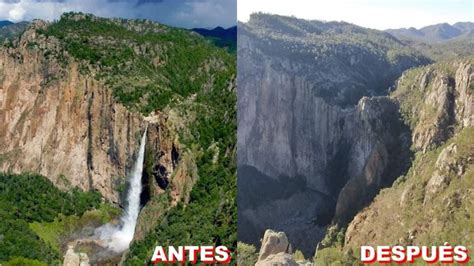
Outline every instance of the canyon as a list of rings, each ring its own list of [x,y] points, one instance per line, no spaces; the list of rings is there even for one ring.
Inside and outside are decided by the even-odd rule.
[[[369,205],[377,194],[407,172],[417,151],[431,149],[449,138],[458,124],[462,128],[471,126],[472,112],[472,98],[470,90],[471,65],[469,61],[454,61],[454,77],[435,72],[424,75],[423,84],[436,84],[430,95],[400,97],[396,96],[411,69],[432,63],[433,60],[387,33],[360,27],[344,22],[330,22],[310,21],[289,17],[257,13],[252,15],[248,22],[239,24],[238,33],[239,83],[238,98],[238,189],[239,241],[260,246],[259,241],[266,229],[284,231],[295,249],[299,249],[307,256],[313,256],[316,246],[327,237],[331,227],[345,228],[360,211]],[[434,119],[431,110],[413,116],[422,120],[416,127],[407,120],[407,104],[411,103],[414,109],[424,98],[436,109]],[[415,90],[417,84],[410,83],[410,90]],[[352,234],[358,235],[358,229],[352,229]]]

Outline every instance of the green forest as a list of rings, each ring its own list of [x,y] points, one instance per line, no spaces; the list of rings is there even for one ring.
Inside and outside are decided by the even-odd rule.
[[[147,114],[157,109],[161,110],[170,104],[199,91],[205,87],[213,75],[225,71],[219,59],[231,56],[226,49],[218,48],[205,38],[188,30],[152,23],[142,20],[111,20],[80,13],[64,13],[60,20],[43,30],[38,30],[38,33],[59,39],[67,52],[75,58],[82,61],[82,71],[86,74],[95,73],[95,78],[102,80],[112,88],[115,98],[131,109]],[[53,54],[62,62],[67,63],[68,59],[61,53]]]
[[[75,215],[80,216],[88,210],[99,208],[101,201],[101,195],[97,192],[82,192],[77,189],[74,189],[67,192],[62,191],[55,187],[53,183],[46,178],[42,176],[34,174],[14,174],[0,173],[0,225],[0,262],[4,265],[26,265],[34,265],[35,262],[39,265],[43,262],[49,265],[58,263],[63,260],[61,255],[42,240],[35,232],[31,230],[29,224],[35,222],[52,222],[59,214],[68,215]]]

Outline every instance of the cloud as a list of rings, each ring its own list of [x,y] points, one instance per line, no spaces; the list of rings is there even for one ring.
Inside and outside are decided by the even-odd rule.
[[[48,20],[55,20],[59,18],[62,13],[72,11],[88,13],[103,17],[115,17],[130,18],[149,19],[173,26],[189,28],[198,27],[212,28],[218,26],[229,27],[236,24],[237,5],[235,0],[0,0],[0,20],[5,19],[16,22],[24,20],[31,20],[37,18]]]
[[[15,5],[13,9],[9,10],[8,15],[8,19],[13,21],[17,21],[22,19],[26,12],[26,10],[20,5]]]
[[[138,5],[139,5],[147,3],[160,3],[164,1],[162,0],[138,0],[137,6]]]

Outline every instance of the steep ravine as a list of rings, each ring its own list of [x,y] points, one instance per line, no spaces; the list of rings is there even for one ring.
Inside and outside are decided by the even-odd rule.
[[[473,126],[474,116],[473,80],[474,76],[472,59],[460,59],[435,64],[407,71],[399,80],[391,97],[400,102],[404,117],[412,129],[413,150],[416,151],[415,158],[409,171],[398,179],[393,186],[381,191],[370,205],[356,215],[347,228],[343,250],[346,252],[351,249],[358,255],[358,246],[362,244],[379,245],[441,245],[447,241],[453,245],[465,245],[471,250],[474,246],[473,216],[474,212],[473,184],[474,172],[473,166],[474,136]]]
[[[387,34],[345,23],[331,22],[307,21],[286,17],[261,14],[254,14],[248,23],[240,25],[238,42],[239,86],[238,95],[239,125],[238,130],[239,240],[257,245],[265,229],[284,231],[295,249],[300,249],[308,256],[313,256],[315,247],[332,220],[346,225],[357,212],[369,203],[381,188],[391,184],[395,178],[408,168],[411,155],[410,149],[410,130],[403,122],[397,102],[387,97],[388,89],[405,69],[430,62],[426,58],[415,53]]]

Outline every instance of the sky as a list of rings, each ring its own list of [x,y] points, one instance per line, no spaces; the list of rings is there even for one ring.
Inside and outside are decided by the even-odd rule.
[[[281,1],[277,0],[237,0],[238,10],[238,20],[244,22],[248,21],[250,13],[260,12],[283,15],[294,16],[299,18],[329,21],[344,21],[365,27],[382,30],[393,28],[405,28],[412,27],[419,28],[424,26],[447,22],[451,24],[462,21],[474,21],[474,0],[285,0]]]
[[[0,0],[0,20],[9,20],[14,22],[25,21],[29,21],[36,18],[52,21],[58,19],[62,13],[72,11],[80,11],[86,13],[91,13],[97,16],[106,17],[112,17],[149,19],[173,26],[188,28],[200,27],[205,28],[213,28],[217,26],[228,27],[236,25],[236,0]]]

